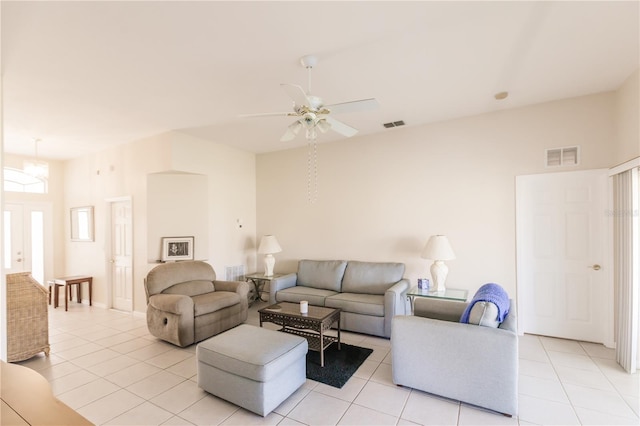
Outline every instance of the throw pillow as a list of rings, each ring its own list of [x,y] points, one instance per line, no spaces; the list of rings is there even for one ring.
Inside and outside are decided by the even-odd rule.
[[[474,304],[469,315],[469,324],[474,324],[482,326],[497,328],[500,324],[498,317],[498,308],[493,302],[479,301]]]
[[[492,326],[496,320],[496,327],[502,322],[508,313],[510,308],[510,301],[507,293],[500,285],[493,283],[487,283],[480,287],[466,308],[461,317],[460,322],[478,324],[482,321],[483,325]],[[475,313],[476,321],[471,321],[471,314],[475,307]],[[477,308],[476,308],[478,303],[484,303]]]

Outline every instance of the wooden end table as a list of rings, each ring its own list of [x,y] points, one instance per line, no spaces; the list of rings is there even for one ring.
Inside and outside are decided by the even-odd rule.
[[[64,285],[65,289],[65,311],[68,311],[68,303],[72,296],[71,287],[75,285],[77,286],[76,291],[78,303],[82,303],[82,294],[81,283],[88,283],[89,299],[89,305],[92,306],[92,277],[83,275],[77,275],[75,276],[71,276],[56,278],[53,281],[55,285]],[[54,285],[56,293],[56,299],[57,297],[57,290]]]

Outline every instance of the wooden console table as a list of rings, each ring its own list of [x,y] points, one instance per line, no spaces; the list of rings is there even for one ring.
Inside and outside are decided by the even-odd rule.
[[[0,361],[0,397],[1,401],[0,418],[0,424],[7,425],[91,425],[91,422],[54,397],[50,384],[43,376],[30,368]]]
[[[82,303],[82,296],[81,283],[88,283],[89,299],[89,305],[92,306],[92,277],[83,275],[77,275],[75,276],[71,276],[59,278],[55,278],[53,281],[55,285],[63,285],[65,289],[65,311],[68,311],[68,303],[72,296],[71,287],[75,285],[77,286],[77,299],[78,303]],[[57,299],[57,286],[54,286],[54,290],[56,293],[54,299]]]

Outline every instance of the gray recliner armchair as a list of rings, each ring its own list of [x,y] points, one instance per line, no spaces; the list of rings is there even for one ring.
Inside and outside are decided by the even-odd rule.
[[[248,314],[248,298],[249,286],[246,282],[217,280],[212,266],[203,261],[185,261],[158,265],[149,272],[144,282],[147,299],[147,324],[150,333],[158,338],[182,347],[201,341],[234,327],[246,321]]]
[[[420,298],[415,301],[414,316],[394,316],[392,323],[391,343],[392,353],[392,374],[394,383],[482,407],[510,416],[518,414],[518,352],[517,315],[514,302],[510,300],[509,314],[497,328],[458,322],[468,303]]]

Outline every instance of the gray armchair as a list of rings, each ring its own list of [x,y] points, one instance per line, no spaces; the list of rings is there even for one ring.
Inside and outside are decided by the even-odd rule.
[[[248,299],[249,285],[245,282],[216,280],[216,275],[211,265],[201,261],[185,261],[158,265],[149,272],[144,282],[147,299],[147,323],[150,334],[181,347],[201,341],[234,327],[246,321],[248,314]]]
[[[517,414],[518,402],[518,345],[516,308],[512,300],[509,314],[497,328],[462,323],[458,322],[468,303],[419,298],[415,303],[415,316],[394,316],[392,323],[391,345],[392,349],[392,374],[394,383],[486,408],[511,416]]]

